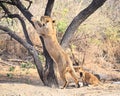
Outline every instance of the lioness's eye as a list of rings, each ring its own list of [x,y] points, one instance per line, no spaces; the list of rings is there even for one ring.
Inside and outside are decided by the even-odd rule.
[[[55,23],[55,20],[54,20],[51,22]]]

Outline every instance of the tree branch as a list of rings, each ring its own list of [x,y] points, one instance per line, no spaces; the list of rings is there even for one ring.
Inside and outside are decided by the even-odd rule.
[[[32,3],[32,1],[30,0],[24,0],[29,2],[29,6],[27,7],[27,11],[29,9]]]
[[[18,19],[20,22],[22,26],[23,30],[26,40],[29,44],[33,45],[31,40],[30,40],[26,26],[26,25],[22,17],[18,14],[12,14],[1,2],[0,5],[8,16],[10,18],[18,18]]]
[[[5,32],[17,41],[25,47],[32,55],[34,59],[35,65],[36,63],[37,70],[41,79],[44,84],[45,84],[43,77],[43,67],[41,62],[40,62],[38,54],[34,47],[30,45],[30,44],[26,42],[18,36],[11,30],[7,27],[5,27],[1,25],[0,26],[0,30],[3,30]]]
[[[73,35],[80,25],[81,23],[82,25],[82,21],[83,22],[92,14],[100,7],[104,4],[106,0],[93,0],[91,4],[77,15],[72,21],[68,28],[66,29],[65,34],[64,34],[62,39],[61,42],[62,47],[64,48],[68,47],[69,43],[70,40]]]
[[[44,15],[49,16],[51,16],[52,10],[54,5],[54,1],[56,0],[48,0],[48,1],[45,11]]]
[[[13,4],[14,2],[15,5],[21,12],[32,25],[34,26],[34,24],[31,20],[31,19],[33,16],[27,9],[21,2],[20,0],[11,0]]]
[[[11,5],[15,5],[15,4],[9,1],[5,0],[0,0],[0,3],[6,3]]]

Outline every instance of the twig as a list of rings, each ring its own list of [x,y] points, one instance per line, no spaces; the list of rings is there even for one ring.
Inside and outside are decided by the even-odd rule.
[[[0,58],[0,63],[2,63],[10,66],[14,66],[14,67],[16,66],[12,64],[5,61]]]
[[[13,62],[26,62],[26,61],[19,59],[7,59],[8,61]]]
[[[0,3],[6,3],[11,5],[15,5],[16,4],[6,0],[0,0]]]
[[[29,5],[26,9],[28,10],[33,2],[30,0],[24,0],[29,2]]]

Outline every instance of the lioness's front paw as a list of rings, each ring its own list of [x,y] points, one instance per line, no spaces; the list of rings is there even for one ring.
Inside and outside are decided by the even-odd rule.
[[[31,17],[31,21],[35,21],[37,20],[33,17]]]

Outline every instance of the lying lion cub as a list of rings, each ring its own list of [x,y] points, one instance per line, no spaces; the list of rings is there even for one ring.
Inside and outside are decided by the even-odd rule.
[[[72,63],[71,59],[70,58],[66,52],[64,51],[60,45],[57,40],[56,34],[56,30],[54,26],[54,20],[53,20],[48,16],[42,16],[41,18],[41,22],[35,21],[33,17],[32,20],[33,21],[36,28],[38,34],[43,37],[45,45],[46,48],[49,54],[53,60],[57,65],[59,72],[60,76],[64,82],[65,83],[63,87],[64,89],[68,84],[68,82],[66,78],[66,73],[69,72],[73,78],[75,82],[77,85],[77,87],[80,87],[79,82],[74,69]]]
[[[84,86],[89,84],[95,86],[100,85],[98,84],[102,84],[101,83],[96,76],[91,73],[88,72],[82,69],[82,67],[78,66],[76,66],[74,67],[75,71],[80,73],[80,78],[81,76],[82,80]]]

